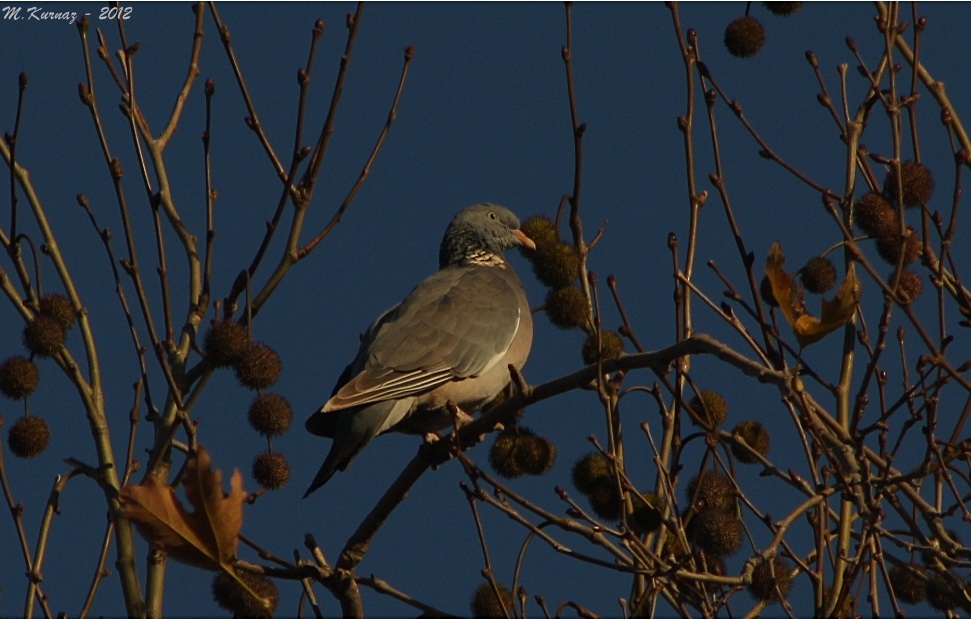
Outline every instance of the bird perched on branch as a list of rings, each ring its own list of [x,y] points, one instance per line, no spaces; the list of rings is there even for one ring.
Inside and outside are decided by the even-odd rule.
[[[517,245],[535,249],[535,243],[519,230],[519,220],[510,210],[495,204],[475,204],[460,211],[447,228],[439,250],[439,271],[424,280],[401,302],[378,317],[361,338],[360,350],[340,377],[329,400],[306,420],[305,426],[312,434],[334,438],[329,452],[304,497],[326,483],[337,470],[344,470],[368,441],[387,430],[425,435],[455,423],[450,408],[473,412],[496,396],[510,381],[509,365],[519,370],[526,361],[532,342],[532,320],[522,283],[501,253]]]

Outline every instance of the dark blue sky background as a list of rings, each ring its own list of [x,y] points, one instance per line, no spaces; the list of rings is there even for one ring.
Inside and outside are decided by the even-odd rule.
[[[403,47],[414,44],[416,53],[394,125],[370,177],[335,231],[290,273],[256,321],[254,335],[280,351],[285,370],[274,390],[290,398],[297,418],[291,431],[275,442],[294,468],[291,484],[246,508],[244,533],[288,560],[311,531],[330,560],[417,449],[418,438],[380,437],[315,496],[299,500],[330,444],[303,432],[302,419],[326,400],[336,378],[357,349],[357,333],[436,268],[440,235],[457,209],[481,200],[503,203],[523,218],[539,212],[551,216],[573,183],[573,151],[564,67],[565,19],[561,3],[380,3],[366,6],[334,132],[302,238],[308,241],[327,222],[355,179],[386,118],[401,67]],[[603,221],[607,227],[588,264],[602,279],[614,273],[636,332],[648,350],[672,345],[675,332],[668,233],[687,239],[688,210],[683,143],[675,118],[685,111],[684,73],[669,12],[662,4],[579,4],[574,7],[574,59],[580,120],[586,122],[581,213],[589,240]],[[84,71],[77,29],[71,24],[0,19],[0,129],[13,130],[19,72],[30,74],[17,157],[29,169],[92,320],[99,347],[116,454],[124,455],[136,362],[101,244],[73,196],[86,193],[102,225],[112,228],[119,256],[123,249],[118,211],[88,111],[76,96]],[[817,83],[803,52],[814,49],[834,97],[840,90],[836,65],[849,62],[849,109],[854,112],[868,89],[843,41],[855,36],[868,63],[876,64],[881,46],[870,4],[812,3],[791,18],[774,17],[756,3],[751,10],[767,27],[763,53],[746,61],[729,56],[721,42],[724,28],[746,3],[683,4],[682,24],[697,29],[703,60],[773,148],[819,183],[842,192],[846,153],[831,117],[816,103]],[[207,14],[200,75],[166,156],[176,205],[201,241],[205,228],[201,133],[204,127],[203,82],[216,80],[211,148],[217,230],[213,295],[226,295],[234,277],[251,259],[278,198],[279,184],[254,135],[242,124],[246,112],[212,21]],[[289,159],[297,100],[296,69],[305,63],[314,19],[327,22],[313,76],[304,142],[311,143],[323,120],[345,41],[344,17],[353,4],[219,4],[265,130],[284,162]],[[379,534],[359,570],[454,614],[465,614],[483,562],[457,462],[425,475]],[[758,148],[724,105],[718,107],[718,127],[728,186],[744,238],[761,266],[772,242],[781,239],[792,269],[840,239],[817,194],[757,154]],[[125,27],[129,41],[142,42],[135,60],[137,97],[155,133],[162,127],[186,72],[194,23],[189,4],[135,4]],[[30,463],[5,455],[15,498],[26,505],[27,533],[36,536],[44,501],[67,456],[95,463],[82,409],[71,387],[51,362],[41,362],[42,388],[29,407],[50,421],[54,438],[48,451]],[[94,565],[104,523],[102,495],[90,481],[78,477],[68,485],[51,536],[43,583],[54,610],[77,615]],[[552,487],[568,485],[572,462],[589,449],[588,434],[604,440],[603,415],[594,392],[578,392],[530,407],[523,422],[556,441],[560,459],[549,475],[510,483],[554,512],[564,510]],[[552,609],[568,598],[606,616],[621,614],[617,599],[630,594],[627,577],[576,563],[533,541],[521,577],[530,595],[542,595]],[[245,471],[265,443],[244,420],[251,395],[225,370],[215,375],[192,414],[218,469]],[[774,388],[752,382],[710,359],[698,358],[692,369],[696,383],[728,395],[733,420],[754,416],[775,430],[772,456],[785,466],[802,467],[798,443]],[[967,73],[969,4],[921,4],[929,22],[921,57],[960,111],[971,108]],[[145,280],[158,300],[151,221],[117,90],[98,62],[95,89],[113,150],[123,163]],[[724,287],[703,264],[712,258],[741,287],[744,275],[716,195],[703,210],[695,283],[717,301]],[[579,369],[581,334],[557,330],[539,313],[533,351],[523,374],[536,384]],[[170,563],[164,612],[176,616],[224,614],[209,602],[209,573]],[[933,208],[947,209],[954,161],[934,104],[925,91],[921,114],[922,157],[940,174]],[[624,424],[633,480],[648,489],[656,474],[639,422],[657,422],[657,408],[647,397],[625,399]],[[21,614],[25,582],[11,518],[0,519],[0,616]],[[498,579],[509,584],[524,532],[499,513],[481,510]],[[785,515],[801,498],[745,469],[739,481],[772,515]],[[713,167],[701,98],[695,132],[699,187],[713,190],[706,177]],[[20,352],[20,317],[0,303],[0,358]],[[176,318],[184,313],[185,260],[166,230]],[[115,24],[96,19],[102,5],[58,3],[43,8],[92,13],[91,32],[102,27],[113,51],[120,44]],[[886,115],[877,110],[862,140],[871,150],[890,154]],[[371,616],[408,616],[412,609],[366,590],[364,611]],[[122,615],[117,578],[107,579],[91,615]],[[806,357],[825,372],[836,368],[839,337],[812,346]],[[696,328],[742,346],[715,315],[698,306]],[[541,304],[546,291],[519,255],[511,255],[534,305]],[[297,584],[281,583],[280,616],[296,614]],[[283,236],[279,234],[255,280],[261,286],[281,253]],[[616,328],[621,321],[602,288],[605,327]],[[651,384],[655,377],[644,371],[630,375],[625,385]],[[149,444],[148,423],[139,427],[138,458]],[[0,401],[7,427],[20,405]],[[3,189],[1,226],[9,225],[9,193]],[[481,445],[469,454],[485,467],[489,447]],[[735,571],[752,552],[748,546],[728,563]],[[340,613],[332,598],[320,595],[325,614]],[[572,549],[592,551],[582,539],[562,538]],[[751,599],[741,593],[732,609],[741,615]],[[56,290],[55,273],[45,264],[44,284]],[[75,329],[68,344],[78,357],[81,343]],[[810,581],[801,576],[796,584],[805,597]],[[864,281],[864,302],[877,291]],[[757,543],[767,543],[768,533],[757,529]]]

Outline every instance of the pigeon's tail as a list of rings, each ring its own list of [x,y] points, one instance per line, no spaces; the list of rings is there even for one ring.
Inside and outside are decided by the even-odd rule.
[[[372,438],[373,434],[365,438],[358,435],[356,438],[350,424],[353,417],[353,411],[346,411],[325,413],[321,411],[316,412],[309,417],[305,425],[312,433],[333,438],[330,450],[310,485],[303,496],[305,498],[322,486],[338,471],[343,471],[367,442]]]
[[[302,498],[306,498],[311,494],[329,481],[329,480],[338,469],[343,470],[345,467],[338,467],[334,461],[337,459],[332,458],[334,452],[333,449],[321,466]]]
[[[305,429],[311,434],[332,439],[335,437],[337,430],[337,422],[340,414],[336,412],[323,412],[322,409],[316,411],[307,418],[305,422]]]
[[[341,414],[339,412],[325,413],[321,409],[310,415],[305,422],[306,429],[312,434],[330,438],[335,440],[331,450],[308,488],[303,496],[304,499],[326,483],[338,469],[337,465],[338,423]]]
[[[383,401],[378,403],[331,412],[318,411],[310,416],[305,425],[314,434],[333,437],[333,442],[327,456],[303,497],[305,498],[322,486],[338,471],[343,471],[371,439],[388,429],[389,422],[398,420],[401,416],[389,418],[395,411],[410,409],[410,402],[398,401]]]

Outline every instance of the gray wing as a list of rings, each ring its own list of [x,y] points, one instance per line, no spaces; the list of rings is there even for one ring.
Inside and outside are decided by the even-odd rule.
[[[395,312],[400,304],[398,304],[387,310],[376,319],[360,337],[361,342],[356,356],[345,368],[335,384],[330,395],[332,397],[346,384],[363,369],[367,361],[370,347],[379,328],[387,317]],[[321,407],[307,418],[305,425],[306,430],[315,435],[334,439],[336,431],[338,416],[330,414],[330,410],[326,411]]]
[[[520,316],[515,274],[509,269],[490,266],[461,266],[443,269],[422,282],[403,302],[383,316],[370,338],[366,338],[367,356],[363,369],[341,387],[323,407],[322,411],[333,411],[353,406],[420,394],[451,380],[473,377],[489,369],[504,356],[518,329]]]

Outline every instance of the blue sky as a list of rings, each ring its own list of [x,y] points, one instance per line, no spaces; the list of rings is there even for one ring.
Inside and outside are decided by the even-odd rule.
[[[524,218],[537,212],[551,216],[573,183],[573,147],[561,47],[565,41],[564,9],[559,3],[376,3],[365,8],[330,148],[302,235],[307,241],[324,226],[354,182],[388,114],[406,45],[416,51],[394,125],[366,183],[333,233],[290,273],[255,322],[254,335],[280,351],[285,370],[274,390],[288,396],[297,414],[293,429],[273,444],[287,455],[294,471],[290,485],[247,508],[244,532],[287,559],[312,531],[330,560],[419,445],[415,437],[385,436],[368,446],[351,467],[306,501],[299,499],[330,444],[303,432],[302,418],[321,405],[357,347],[357,332],[435,269],[440,236],[454,212],[473,202],[498,201]],[[675,335],[668,233],[688,238],[684,146],[675,119],[685,111],[684,74],[669,11],[661,4],[582,3],[575,6],[573,51],[580,121],[586,122],[581,212],[588,238],[605,222],[605,233],[589,260],[599,275],[615,274],[637,334],[648,350],[669,346]],[[84,192],[122,251],[119,215],[89,115],[76,94],[85,73],[76,28],[66,23],[0,19],[0,128],[13,130],[19,72],[30,74],[17,157],[29,169],[93,322],[106,379],[114,446],[123,455],[136,366],[103,248],[74,197]],[[722,46],[723,27],[746,8],[741,2],[683,4],[681,22],[697,31],[703,58],[729,96],[738,99],[762,136],[788,160],[827,187],[842,189],[845,154],[834,123],[815,98],[818,87],[803,52],[814,49],[832,93],[840,93],[836,65],[847,62],[851,111],[867,92],[844,38],[852,34],[867,62],[875,63],[881,48],[869,4],[813,3],[789,19],[770,15],[757,3],[751,9],[767,27],[767,45],[754,59],[735,59]],[[212,139],[216,237],[213,295],[224,296],[237,272],[250,261],[277,200],[279,185],[258,142],[242,121],[247,114],[211,19],[207,14],[200,75],[166,156],[175,199],[193,232],[203,239],[205,222],[201,140],[205,117],[203,82],[215,79]],[[304,64],[315,18],[326,21],[310,89],[306,139],[319,132],[345,41],[344,17],[352,3],[235,3],[219,5],[266,132],[284,160],[292,147],[297,68]],[[458,487],[462,469],[454,462],[424,476],[382,530],[359,569],[454,614],[465,614],[483,562],[467,502]],[[757,155],[758,147],[723,104],[717,121],[729,190],[746,242],[761,264],[772,242],[781,239],[792,269],[840,239],[814,192]],[[138,3],[125,24],[128,40],[142,42],[135,61],[138,99],[156,132],[162,126],[185,74],[194,22],[188,5]],[[42,392],[30,400],[31,411],[49,418],[55,438],[45,454],[31,462],[5,458],[16,499],[25,502],[27,533],[35,536],[50,485],[68,456],[92,463],[95,457],[80,403],[52,363],[42,362]],[[105,518],[99,491],[80,477],[69,484],[51,535],[44,585],[54,610],[77,615],[95,558]],[[559,461],[547,476],[510,483],[550,509],[562,511],[552,487],[568,485],[572,462],[590,449],[587,435],[605,436],[596,394],[580,391],[531,407],[523,421],[558,444]],[[605,616],[620,614],[617,599],[629,595],[626,577],[575,563],[534,541],[521,577],[530,595],[542,595],[551,608],[570,598]],[[226,371],[216,374],[192,413],[219,469],[249,471],[250,460],[265,444],[244,420],[251,395]],[[921,55],[960,111],[971,107],[966,75],[968,4],[921,4],[929,21]],[[151,222],[118,96],[102,64],[95,64],[97,95],[113,150],[123,161],[145,278],[157,302]],[[725,393],[737,417],[756,417],[775,429],[774,456],[798,449],[775,389],[746,380],[709,359],[697,359],[694,379]],[[741,287],[743,274],[716,195],[704,209],[695,282],[716,301],[724,287],[703,263],[711,258]],[[536,384],[579,369],[581,335],[553,328],[539,313],[533,352],[523,374]],[[176,616],[224,614],[210,602],[208,574],[172,563],[164,612]],[[927,92],[921,99],[922,156],[939,175],[936,209],[947,209],[954,160]],[[0,616],[21,614],[24,580],[11,519],[0,519]],[[624,421],[635,483],[652,485],[654,469],[638,423],[658,419],[649,398],[625,400]],[[498,577],[508,584],[524,533],[501,515],[482,509]],[[773,514],[783,514],[799,500],[745,472],[740,479]],[[6,303],[0,305],[0,357],[20,352],[19,318]],[[700,187],[714,193],[705,176],[713,169],[701,98],[695,134]],[[113,51],[120,44],[114,23],[96,20],[102,5],[58,3],[44,9],[92,13],[91,29],[103,28]],[[369,616],[404,616],[413,611],[385,596],[365,592],[365,610]],[[877,111],[863,139],[872,152],[890,150],[886,117]],[[91,614],[120,616],[116,578],[108,578]],[[815,345],[806,355],[814,365],[830,370],[839,353],[839,338]],[[546,293],[519,254],[510,254],[535,306]],[[712,313],[698,309],[697,328],[742,345]],[[184,282],[185,264],[169,229],[171,281]],[[279,615],[294,615],[299,588],[283,583]],[[283,246],[280,235],[255,280],[264,283]],[[602,289],[605,327],[620,324]],[[142,423],[136,452],[142,459],[151,431]],[[5,400],[0,411],[10,425],[20,406]],[[629,385],[653,383],[654,376],[643,372],[629,377]],[[488,446],[478,446],[469,454],[484,467]],[[8,226],[9,193],[4,189],[1,225]],[[340,613],[323,593],[324,613]],[[54,288],[54,273],[47,265],[43,282]],[[590,551],[582,540],[568,539],[577,550]],[[186,301],[175,297],[176,317]],[[80,351],[77,332],[68,343]]]

